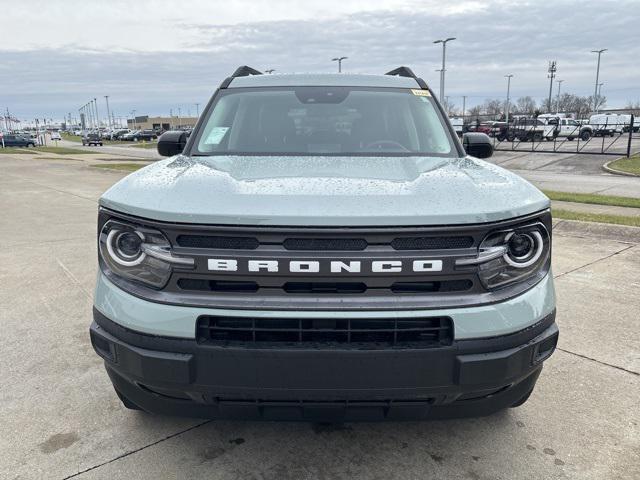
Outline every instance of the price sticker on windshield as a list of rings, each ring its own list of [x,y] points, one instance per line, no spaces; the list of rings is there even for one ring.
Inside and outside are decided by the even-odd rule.
[[[414,95],[419,96],[427,97],[431,97],[431,95],[429,91],[428,90],[416,89],[411,89],[411,91]]]

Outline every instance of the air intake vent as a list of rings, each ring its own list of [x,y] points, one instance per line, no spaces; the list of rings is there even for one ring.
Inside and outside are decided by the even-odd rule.
[[[284,248],[288,250],[326,251],[360,251],[366,249],[368,245],[367,240],[356,238],[342,239],[295,238],[286,238],[283,243]]]
[[[457,236],[455,237],[404,237],[394,239],[391,243],[392,248],[396,250],[426,250],[449,249],[459,249],[472,247],[474,242],[473,237],[469,236]]]
[[[176,240],[179,246],[184,247],[196,248],[225,249],[253,250],[258,248],[259,242],[256,238],[248,237],[206,236],[208,235],[179,235]]]
[[[316,347],[336,348],[338,346],[350,345],[360,348],[382,348],[386,347],[421,348],[451,345],[453,338],[452,320],[448,317],[434,317],[397,319],[358,319],[336,318],[305,319],[201,316],[197,321],[197,341],[201,343],[233,346],[235,344],[252,344],[263,347],[288,345],[293,347],[312,344]]]

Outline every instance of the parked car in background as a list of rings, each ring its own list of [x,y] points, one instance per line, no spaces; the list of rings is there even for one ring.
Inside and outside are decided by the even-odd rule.
[[[132,132],[126,134],[120,137],[121,140],[130,141],[140,141],[142,140],[149,141],[157,138],[157,135],[154,130],[150,129],[144,130],[136,130]]]
[[[103,145],[103,141],[99,133],[95,132],[91,132],[86,134],[82,137],[82,145],[85,146],[97,145],[101,146]]]
[[[464,121],[462,117],[449,117],[449,120],[457,135],[460,136],[464,133],[463,132]]]
[[[4,134],[0,143],[0,147],[3,142],[5,147],[28,147],[30,146],[35,147],[36,143],[34,139],[30,138],[28,135],[8,134]]]
[[[57,141],[62,140],[61,136],[59,132],[52,132],[51,135],[51,140],[53,141]]]

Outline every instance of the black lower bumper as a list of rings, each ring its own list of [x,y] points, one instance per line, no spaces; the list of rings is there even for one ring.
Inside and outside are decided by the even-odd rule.
[[[211,418],[232,418],[280,420],[337,421],[432,418],[487,415],[508,407],[519,401],[533,389],[544,360],[554,352],[558,336],[554,312],[532,327],[509,335],[485,339],[455,341],[452,346],[420,349],[359,350],[355,349],[268,349],[225,347],[201,345],[195,341],[145,335],[124,328],[95,311],[90,331],[92,343],[97,353],[104,358],[107,371],[118,393],[143,410],[154,413]]]

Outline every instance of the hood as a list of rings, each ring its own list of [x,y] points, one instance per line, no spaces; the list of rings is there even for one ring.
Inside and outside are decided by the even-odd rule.
[[[358,157],[228,156],[190,157],[179,155],[150,165],[124,178],[104,193],[100,200],[102,206],[131,215],[163,221],[186,223],[242,225],[307,226],[375,226],[446,225],[491,222],[529,214],[550,207],[548,198],[524,179],[506,170],[475,158],[403,157]]]

